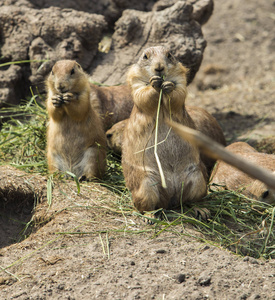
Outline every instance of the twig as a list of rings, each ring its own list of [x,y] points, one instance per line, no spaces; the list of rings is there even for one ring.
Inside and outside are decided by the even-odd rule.
[[[99,236],[101,243],[104,255],[106,255],[104,244],[100,233]]]

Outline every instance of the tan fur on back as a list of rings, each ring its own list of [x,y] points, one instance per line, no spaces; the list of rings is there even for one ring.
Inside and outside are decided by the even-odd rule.
[[[91,99],[92,105],[95,110],[100,116],[103,122],[104,129],[107,130],[120,121],[129,118],[130,114],[132,110],[133,104],[130,87],[128,85],[112,86],[108,87],[100,86],[90,83],[91,91]]]
[[[134,204],[139,211],[149,211],[159,208],[167,208],[179,205],[180,201],[184,202],[200,200],[206,193],[206,185],[207,177],[205,167],[201,160],[198,149],[174,134],[165,123],[165,118],[170,118],[195,129],[195,125],[185,108],[185,99],[187,94],[186,83],[187,70],[163,47],[151,47],[144,51],[138,62],[130,68],[128,75],[128,82],[132,89],[134,105],[131,115],[125,129],[122,150],[122,165],[126,183],[131,192]],[[167,183],[167,190],[161,186],[159,173],[153,149],[154,142],[157,107],[159,98],[160,86],[163,90],[163,96],[159,120],[159,135],[158,142],[166,141],[158,145],[158,153]]]
[[[219,184],[222,187],[216,187],[219,189],[225,188],[231,190],[239,191],[243,194],[251,198],[262,201],[272,204],[275,204],[275,191],[268,188],[265,184],[258,180],[252,178],[244,173],[229,165],[219,160],[212,173],[210,183]],[[247,159],[251,162],[257,165],[265,168],[274,172],[275,172],[275,155],[262,153],[257,152],[255,149],[246,143],[242,142],[236,142],[226,147],[226,149]],[[211,188],[215,188],[214,186]]]
[[[47,108],[49,116],[49,123],[47,133],[47,154],[49,171],[59,170],[64,172],[69,171],[73,173],[79,178],[84,176],[88,179],[102,176],[105,170],[106,162],[106,139],[102,123],[99,117],[92,107],[90,100],[90,87],[87,75],[84,72],[81,67],[77,62],[69,60],[63,60],[55,63],[53,67],[52,71],[46,81],[48,93],[47,102]]]

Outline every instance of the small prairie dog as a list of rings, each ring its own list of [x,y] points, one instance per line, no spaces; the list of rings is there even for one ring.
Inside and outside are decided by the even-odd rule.
[[[108,130],[106,132],[107,144],[108,148],[112,149],[115,153],[120,154],[122,153],[122,146],[124,130],[126,125],[128,121],[128,119],[126,119],[119,122],[114,125]]]
[[[178,137],[165,122],[165,118],[171,119],[192,128],[197,127],[185,107],[185,99],[187,94],[186,81],[187,69],[164,47],[159,46],[149,48],[144,51],[137,63],[130,68],[127,79],[132,91],[134,106],[129,119],[125,127],[122,148],[122,165],[126,186],[130,189],[135,207],[141,212],[154,210],[160,208],[168,208],[180,205],[181,202],[193,202],[201,200],[207,190],[207,170],[201,159],[198,148]],[[162,187],[160,174],[154,153],[156,118],[159,99],[161,89],[163,93],[158,122],[158,141],[157,152],[167,184],[167,188]],[[200,118],[205,119],[203,123],[211,122],[204,110],[199,110]]]
[[[259,180],[254,179],[242,172],[228,164],[224,162],[219,160],[212,173],[210,184],[217,184],[221,186],[214,188],[225,188],[229,190],[234,190],[239,191],[246,196],[254,199],[269,203],[270,204],[275,204],[275,190],[267,187],[267,185]],[[275,174],[275,155],[262,153],[258,152],[251,146],[244,142],[236,142],[224,148],[235,154],[239,155],[254,164],[262,167],[271,171]]]
[[[131,112],[133,107],[133,102],[132,100],[130,87],[128,85],[110,86],[106,87],[102,86],[98,86],[94,84],[90,83],[91,91],[91,100],[92,106],[95,110],[100,116],[103,122],[104,130],[107,130],[120,121],[129,118]]]
[[[55,63],[50,74],[47,79],[46,84],[48,93],[46,105],[49,117],[49,123],[47,133],[47,155],[49,171],[59,170],[63,172],[69,171],[75,174],[79,178],[85,179],[100,178],[104,173],[106,166],[106,139],[101,119],[92,107],[90,99],[90,86],[87,74],[83,70],[77,62],[72,60],[62,60]]]

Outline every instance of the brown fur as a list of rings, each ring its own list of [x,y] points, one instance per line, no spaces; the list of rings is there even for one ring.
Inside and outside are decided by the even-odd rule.
[[[218,184],[225,187],[226,189],[239,191],[246,196],[258,200],[273,204],[275,203],[275,190],[269,188],[262,182],[258,180],[252,178],[246,174],[231,166],[219,160],[212,173],[210,183]],[[242,142],[236,142],[226,147],[226,149],[248,160],[252,163],[265,168],[274,172],[275,174],[275,155],[262,153],[257,152],[255,149],[246,143]],[[217,188],[223,188],[222,186]]]
[[[104,129],[107,130],[120,121],[129,118],[130,114],[132,110],[133,104],[130,87],[128,85],[114,86],[106,87],[102,86],[98,86],[94,84],[90,83],[91,89],[91,100],[93,108],[96,110],[101,117],[103,121]]]
[[[183,140],[174,133],[165,123],[165,119],[168,118],[195,129],[197,127],[185,107],[185,100],[187,92],[186,85],[186,79],[187,69],[180,64],[164,47],[151,47],[144,51],[138,62],[130,68],[128,75],[128,82],[131,87],[134,104],[133,110],[125,128],[122,150],[122,165],[126,183],[131,192],[134,204],[139,211],[149,211],[159,208],[167,208],[178,205],[182,202],[199,201],[206,194],[207,176],[206,168],[201,159],[198,148]],[[156,118],[160,89],[164,90],[159,119],[158,142],[166,139],[164,143],[159,144],[157,152],[162,166],[167,184],[166,189],[161,186],[159,173],[153,148],[154,142]],[[207,120],[212,121],[212,117],[208,119],[208,114],[204,116],[204,110],[200,110],[203,125]]]
[[[51,172],[57,169],[64,172],[69,171],[73,173],[78,177],[85,177],[89,179],[102,176],[105,170],[106,164],[106,139],[102,123],[99,117],[92,107],[90,99],[90,87],[88,77],[77,62],[70,60],[63,60],[55,63],[46,83],[48,91],[47,104],[47,108],[49,116],[49,123],[47,133],[47,154],[49,170]]]
[[[120,154],[122,153],[122,145],[124,130],[126,125],[128,121],[128,119],[127,119],[119,122],[112,126],[106,133],[107,142],[107,146],[115,152],[115,153]]]
[[[205,110],[201,108],[193,106],[186,106],[186,110],[191,117],[194,123],[197,130],[203,133],[217,142],[225,146],[226,142],[221,128],[216,119]],[[122,151],[122,145],[124,130],[127,123],[128,119],[121,121],[116,124],[106,132],[107,142],[108,147],[120,155]],[[214,165],[216,160],[210,158],[202,153],[201,154],[201,158],[203,162],[206,166],[209,176]]]
[[[220,126],[214,117],[205,110],[203,108],[192,106],[186,106],[187,111],[191,117],[195,124],[195,128],[199,131],[220,144],[224,146],[226,145],[226,143],[224,135],[222,130]],[[207,169],[208,175],[210,176],[213,167],[216,161],[215,159],[211,158],[206,155],[202,153],[200,154],[201,158]]]

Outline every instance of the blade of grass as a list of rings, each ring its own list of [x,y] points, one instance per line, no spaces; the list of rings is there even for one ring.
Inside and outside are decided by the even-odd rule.
[[[158,136],[158,132],[159,116],[161,103],[162,97],[162,95],[163,93],[161,88],[160,92],[158,106],[157,110],[155,134],[155,135],[154,153],[158,167],[160,174],[162,186],[163,188],[167,188],[166,182],[163,171],[159,157],[157,153]]]
[[[47,181],[47,198],[48,206],[51,207],[52,203],[52,196],[53,180],[53,175],[50,175]]]
[[[76,175],[71,172],[67,171],[66,172],[67,174],[71,176],[74,180],[76,184],[77,188],[77,192],[79,195],[80,191],[80,184],[78,179]]]

